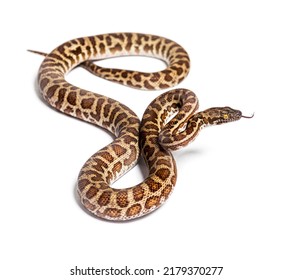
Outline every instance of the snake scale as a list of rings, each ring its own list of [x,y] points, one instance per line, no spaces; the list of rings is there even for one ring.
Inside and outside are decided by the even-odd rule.
[[[190,67],[190,61],[187,52],[178,44],[171,40],[161,37],[147,34],[129,33],[113,33],[87,37],[83,37],[66,42],[47,54],[39,69],[38,82],[40,90],[46,102],[53,107],[64,113],[104,128],[116,136],[114,141],[94,154],[86,162],[79,173],[77,191],[85,208],[94,215],[109,220],[128,220],[143,216],[158,208],[169,196],[172,192],[177,179],[176,165],[170,150],[175,150],[185,146],[193,140],[201,129],[208,125],[219,124],[237,120],[243,117],[240,111],[225,107],[211,108],[201,112],[196,112],[198,108],[198,99],[194,93],[185,89],[173,89],[155,98],[147,108],[140,123],[139,119],[133,111],[119,102],[108,97],[79,88],[69,83],[65,79],[66,74],[75,67],[80,65],[97,76],[135,88],[147,90],[155,90],[173,87],[183,80],[188,74]],[[91,61],[127,55],[142,55],[161,59],[168,65],[164,70],[152,73],[115,69],[102,68]],[[120,189],[110,187],[114,182],[136,164],[141,152],[150,172],[143,182],[131,187]]]

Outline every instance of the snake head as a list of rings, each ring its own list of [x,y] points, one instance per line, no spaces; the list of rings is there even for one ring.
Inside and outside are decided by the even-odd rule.
[[[236,121],[243,117],[244,118],[251,118],[254,116],[243,116],[241,111],[227,107],[214,107],[206,110],[202,112],[203,120],[204,118],[204,123],[207,125],[219,125],[225,123]]]

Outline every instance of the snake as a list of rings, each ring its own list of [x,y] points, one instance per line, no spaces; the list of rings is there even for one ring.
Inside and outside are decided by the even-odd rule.
[[[155,98],[146,109],[140,122],[135,112],[122,103],[104,95],[95,93],[75,86],[66,81],[66,76],[74,67],[81,66],[99,77],[131,87],[144,90],[158,90],[175,87],[179,83],[188,75],[190,68],[190,59],[188,54],[182,46],[172,40],[156,35],[137,33],[111,33],[78,38],[63,43],[48,54],[32,51],[46,56],[39,69],[37,78],[39,89],[45,101],[54,108],[64,113],[103,128],[115,136],[112,142],[92,155],[82,167],[78,176],[77,191],[81,202],[85,209],[94,216],[107,220],[122,221],[136,219],[152,212],[163,204],[172,193],[177,180],[177,167],[171,151],[184,147],[194,140],[202,128],[211,125],[216,125],[238,120],[243,116],[241,111],[226,107],[214,107],[198,112],[199,103],[196,95],[192,91],[181,88],[171,89]],[[98,66],[95,62],[108,57],[133,56],[146,56],[161,59],[166,65],[166,69],[151,73],[131,70],[107,68]],[[113,187],[113,183],[136,165],[141,153],[148,168],[148,176],[137,185],[118,189]]]

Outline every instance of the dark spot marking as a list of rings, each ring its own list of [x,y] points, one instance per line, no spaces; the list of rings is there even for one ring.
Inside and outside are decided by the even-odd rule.
[[[129,144],[133,142],[133,143],[137,143],[137,138],[131,137],[133,136],[126,135],[122,138],[124,139],[124,143]]]
[[[60,109],[63,103],[65,96],[65,94],[67,90],[66,88],[61,88],[58,93],[58,99],[55,104],[56,106],[56,108]]]
[[[98,193],[98,189],[95,187],[91,186],[87,192],[86,193],[86,197],[89,199],[93,198]]]
[[[162,184],[158,182],[156,182],[152,179],[148,179],[146,182],[147,186],[148,184],[149,189],[151,192],[155,192],[159,190],[162,186]]]
[[[150,145],[146,145],[144,148],[144,149],[143,153],[145,154],[147,158],[151,157],[155,151],[155,148],[153,147],[148,146]]]
[[[104,99],[99,99],[97,102],[96,110],[99,111],[101,111],[101,108],[103,104],[105,101]]]
[[[153,197],[149,197],[146,202],[145,205],[146,208],[149,209],[153,207],[153,206],[157,206],[159,205],[160,197],[156,196],[151,196]]]
[[[72,50],[72,53],[77,56],[80,54],[82,54],[82,49],[79,45],[75,50]]]
[[[81,193],[83,191],[85,187],[91,183],[88,179],[81,179],[78,183],[78,189]]]
[[[124,70],[121,74],[122,78],[127,78],[128,77],[128,73],[125,71]]]
[[[167,165],[165,166],[171,167],[171,164],[169,160],[161,159],[160,158],[157,162],[157,165]]]
[[[121,51],[122,51],[122,47],[120,43],[117,43],[114,47],[110,48],[110,51],[114,53],[114,52]]]
[[[120,191],[117,193],[117,197],[116,200],[117,204],[121,207],[127,207],[129,203],[128,200],[128,198],[127,191]]]
[[[103,34],[95,36],[101,41],[105,40],[104,39],[104,35]]]
[[[82,46],[85,44],[85,41],[83,37],[77,39]]]
[[[159,50],[161,46],[161,42],[160,41],[157,43],[155,49],[156,47],[156,52],[159,53]]]
[[[113,158],[110,153],[109,153],[105,151],[100,151],[98,154],[99,156],[111,163],[113,160]]]
[[[54,85],[50,87],[49,87],[46,94],[49,99],[52,98],[55,93],[60,86],[58,85]]]
[[[139,119],[136,117],[130,117],[127,119],[129,124],[138,124],[139,123]],[[129,129],[128,130],[129,132]]]
[[[153,90],[154,88],[146,79],[144,82],[144,87],[150,90]]]
[[[104,43],[100,42],[102,43],[99,44],[100,54],[104,54],[106,52]]]
[[[127,84],[129,87],[135,87],[133,83],[129,80],[128,79]]]
[[[153,49],[153,45],[146,44],[144,47],[144,51],[147,52],[151,51],[152,53]]]
[[[130,33],[126,33],[127,43],[125,47],[126,50],[129,51],[130,51],[130,50],[132,46],[132,34]]]
[[[43,91],[46,86],[49,82],[50,80],[46,78],[43,78],[40,83],[40,89]]]
[[[169,196],[172,191],[173,187],[171,185],[167,185],[163,190],[162,192],[162,196],[164,196],[166,198]]]
[[[171,69],[175,71],[176,71],[177,74],[180,75],[183,73],[183,69],[180,67],[172,66]]]
[[[127,114],[125,113],[121,113],[116,117],[115,121],[115,125],[116,125],[121,121],[127,118]]]
[[[106,104],[104,107],[104,117],[107,118],[110,112],[111,105],[110,104]]]
[[[81,120],[82,118],[82,113],[80,109],[76,109],[76,113],[75,111],[76,115],[76,117],[80,118]]]
[[[136,80],[134,81],[141,82],[141,75],[138,73],[137,73],[133,75],[133,78]]]
[[[111,218],[119,218],[121,214],[121,210],[120,209],[112,208],[107,208],[104,212],[102,216],[107,216]]]
[[[120,172],[122,168],[122,164],[120,162],[116,162],[114,165],[112,171],[113,169],[113,173],[115,177],[116,175],[116,174]]]
[[[68,106],[68,107],[65,108],[64,113],[69,114],[69,115],[73,114],[74,111],[73,108],[72,108]]]
[[[116,115],[120,110],[119,107],[115,106],[115,107],[110,114],[109,118],[109,122],[112,123],[113,123],[114,119]],[[111,105],[105,105],[105,107],[109,106],[108,109],[109,110]]]
[[[161,89],[165,89],[169,87],[169,85],[161,83],[159,85],[160,90]]]
[[[109,204],[111,196],[111,191],[104,191],[101,195],[98,200],[98,204],[101,206],[107,206],[105,205]]]
[[[76,92],[70,92],[68,95],[67,99],[69,104],[73,105],[74,107],[76,104],[76,95],[77,97]]]
[[[47,76],[52,77],[50,78],[54,79],[54,83],[56,83],[56,80],[62,83],[64,81],[62,77],[60,80],[60,74],[58,73],[48,73]]]
[[[127,150],[121,146],[117,144],[113,144],[111,145],[112,149],[117,156],[119,157],[123,155],[127,152]]]
[[[169,82],[173,80],[172,76],[168,74],[166,74],[164,78],[165,80]]]
[[[108,37],[107,35],[106,40],[107,45],[111,45],[112,43],[112,39],[109,35]]]
[[[142,206],[139,204],[135,204],[133,205],[127,210],[126,215],[129,217],[137,216],[141,211],[142,210]]]
[[[133,189],[133,196],[135,201],[139,201],[143,199],[144,194],[144,190],[143,187],[139,186],[135,187]]]
[[[96,164],[93,164],[92,167],[97,171],[103,173],[106,168],[107,170],[108,166],[104,161],[100,159],[97,159],[95,160]]]
[[[86,96],[88,92],[86,90],[80,89],[79,92],[80,96]]]
[[[85,98],[87,99],[83,99],[81,103],[82,108],[85,109],[90,109],[92,106],[94,102],[94,98]]]

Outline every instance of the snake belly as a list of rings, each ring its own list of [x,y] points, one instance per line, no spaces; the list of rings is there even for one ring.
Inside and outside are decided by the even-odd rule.
[[[114,141],[94,154],[86,162],[79,173],[77,191],[85,208],[95,216],[110,220],[128,220],[143,216],[158,208],[170,195],[175,185],[177,176],[175,162],[170,152],[163,148],[159,143],[159,134],[168,119],[169,115],[183,107],[185,111],[192,113],[198,105],[193,93],[181,89],[173,90],[163,94],[154,100],[145,111],[141,125],[138,117],[131,109],[114,99],[76,87],[65,80],[66,74],[76,66],[81,65],[96,75],[111,81],[139,89],[150,90],[164,89],[175,86],[187,76],[190,64],[189,57],[186,51],[178,44],[168,39],[153,35],[133,33],[113,33],[75,39],[62,44],[46,56],[39,69],[38,80],[40,90],[46,102],[57,110],[69,115],[104,128],[116,136]],[[166,62],[167,66],[163,71],[148,73],[119,69],[110,69],[100,67],[90,61],[129,55],[140,55],[158,58]],[[136,164],[140,153],[140,148],[149,169],[149,175],[143,182],[131,187],[120,189],[116,189],[111,186],[114,182]],[[191,100],[191,105],[184,106],[184,102]]]

